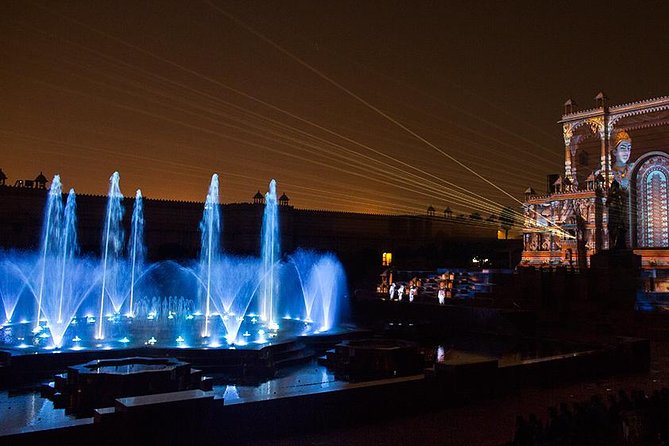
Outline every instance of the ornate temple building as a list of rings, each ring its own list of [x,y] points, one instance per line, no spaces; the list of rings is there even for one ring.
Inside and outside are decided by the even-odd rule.
[[[570,265],[575,268],[587,268],[593,254],[610,249],[631,249],[642,258],[642,267],[648,270],[669,269],[669,96],[609,107],[605,94],[601,93],[595,97],[596,107],[588,110],[577,110],[574,101],[568,100],[560,123],[563,130],[565,152],[564,173],[560,175],[549,175],[546,194],[538,194],[530,188],[526,191],[524,209],[525,216],[524,243],[521,266]]]

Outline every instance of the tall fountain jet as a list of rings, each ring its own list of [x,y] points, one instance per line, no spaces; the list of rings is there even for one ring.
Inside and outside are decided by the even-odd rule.
[[[278,207],[276,188],[276,182],[273,178],[269,185],[269,190],[265,196],[265,207],[262,227],[261,250],[262,265],[261,274],[261,279],[262,283],[260,309],[262,318],[266,320],[269,328],[274,329],[278,328],[275,316],[275,299],[278,293],[278,263],[281,259],[279,230]]]
[[[40,281],[38,289],[37,304],[34,331],[40,331],[40,321],[43,311],[42,307],[45,297],[53,292],[49,286],[52,282],[48,280],[47,276],[54,268],[54,262],[58,261],[58,254],[61,248],[62,222],[63,203],[62,202],[62,187],[59,175],[54,175],[51,187],[48,194],[42,232],[42,241],[40,249],[41,261],[41,268]]]
[[[43,312],[47,320],[54,347],[61,347],[64,334],[74,316],[80,302],[71,280],[67,280],[68,276],[77,268],[75,257],[78,251],[76,224],[76,197],[74,189],[70,189],[61,221],[59,251],[57,256],[58,268],[52,272],[53,276],[50,281],[53,285],[58,284],[58,290],[54,292],[53,297],[43,302]]]
[[[107,295],[115,313],[119,311],[123,301],[124,293],[119,293],[119,282],[123,279],[121,269],[124,241],[124,234],[122,223],[124,210],[122,204],[123,197],[119,187],[120,176],[118,172],[114,172],[110,178],[110,182],[104,227],[103,232],[101,252],[102,256],[102,278],[98,326],[96,339],[104,339],[103,327],[105,298]]]
[[[213,270],[217,264],[221,254],[221,245],[220,241],[221,225],[219,198],[219,180],[217,174],[213,174],[211,180],[210,185],[206,199],[202,220],[200,224],[200,228],[202,235],[201,241],[200,264],[200,276],[204,284],[205,292],[204,312],[205,318],[204,329],[202,333],[202,337],[210,337],[210,325],[212,290],[212,278]]]
[[[141,190],[137,189],[136,193],[131,225],[132,225],[128,251],[131,263],[129,304],[127,315],[134,318],[134,298],[137,278],[141,276],[141,272],[145,261],[145,246],[143,241],[144,233],[143,200]]]
[[[62,262],[59,301],[57,323],[62,325],[63,321],[63,304],[66,297],[65,292],[65,279],[68,268],[77,250],[76,215],[76,197],[74,189],[70,189],[67,199],[65,210],[62,243]]]

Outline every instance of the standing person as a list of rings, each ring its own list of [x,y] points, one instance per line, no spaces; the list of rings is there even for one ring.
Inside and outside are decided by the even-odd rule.
[[[446,292],[445,288],[440,287],[438,291],[438,300],[440,305],[446,304],[445,303]]]
[[[397,292],[398,292],[398,301],[402,301],[403,296],[404,292],[405,289],[404,284],[400,284],[399,288]]]
[[[417,288],[415,285],[411,285],[410,287],[409,294],[409,302],[413,302],[415,296],[417,292]]]
[[[389,299],[391,302],[394,298],[396,289],[396,285],[393,281],[393,283],[391,283],[389,290]]]

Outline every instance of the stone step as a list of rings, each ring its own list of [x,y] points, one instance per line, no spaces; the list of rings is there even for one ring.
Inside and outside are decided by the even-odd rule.
[[[113,407],[106,407],[104,408],[98,408],[94,410],[93,418],[95,423],[99,423],[107,421],[113,417],[116,413],[116,409]]]

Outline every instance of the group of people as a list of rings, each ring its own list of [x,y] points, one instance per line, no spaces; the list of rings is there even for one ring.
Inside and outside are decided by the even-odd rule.
[[[397,283],[391,283],[388,289],[389,300],[401,302],[407,296],[409,302],[413,302],[418,297],[419,292],[422,288],[420,280],[412,280],[405,284],[401,282]],[[451,292],[446,287],[445,282],[441,282],[437,291],[438,304],[445,305],[446,299],[451,297]]]
[[[394,301],[392,300],[402,301],[406,291],[408,295],[409,302],[413,302],[418,293],[418,287],[414,281],[410,281],[406,287],[404,283],[399,283],[399,285],[394,282],[390,284],[389,291],[389,300]]]

